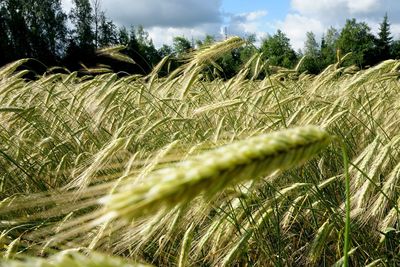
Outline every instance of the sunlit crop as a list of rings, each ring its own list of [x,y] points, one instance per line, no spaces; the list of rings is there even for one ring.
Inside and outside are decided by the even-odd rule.
[[[399,61],[389,60],[369,69],[359,71],[354,67],[342,67],[345,56],[316,76],[299,73],[299,66],[292,70],[271,66],[256,54],[233,79],[225,80],[216,62],[217,57],[244,44],[240,38],[234,37],[193,53],[184,65],[165,77],[159,73],[168,63],[168,57],[159,63],[149,76],[125,76],[103,69],[104,74],[94,75],[94,68],[82,76],[75,72],[64,74],[49,72],[32,80],[25,79],[24,60],[0,68],[0,255],[3,259],[0,266],[119,266],[142,266],[265,266],[340,265],[348,259],[353,266],[400,265],[399,222],[400,189],[400,102]],[[113,58],[122,58],[117,49],[103,49]],[[346,179],[350,188],[346,206]],[[350,233],[345,235],[346,221],[350,223]],[[349,249],[343,249],[347,237]]]

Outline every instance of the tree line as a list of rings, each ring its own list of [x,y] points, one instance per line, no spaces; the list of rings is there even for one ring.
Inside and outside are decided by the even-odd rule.
[[[73,6],[68,14],[62,9],[61,0],[1,0],[0,5],[0,66],[21,58],[34,58],[35,62],[31,67],[36,71],[45,70],[51,66],[64,66],[70,70],[78,70],[85,66],[94,66],[100,62],[111,65],[117,71],[146,74],[165,56],[170,55],[172,59],[171,69],[178,66],[187,52],[209,45],[216,41],[215,37],[208,35],[202,40],[190,41],[186,38],[181,36],[174,37],[172,45],[164,45],[157,50],[149,35],[142,26],[117,27],[113,21],[107,17],[102,9],[100,0],[73,0]],[[218,62],[227,78],[233,75],[255,54],[259,53],[272,65],[290,68],[294,67],[301,57],[305,56],[301,69],[310,73],[318,73],[330,64],[336,62],[336,56],[338,49],[342,55],[352,52],[346,64],[354,64],[361,68],[365,68],[386,59],[393,58],[400,58],[400,40],[393,40],[387,15],[385,15],[381,23],[378,35],[373,35],[369,26],[364,22],[359,22],[354,19],[348,19],[342,29],[329,28],[320,41],[317,41],[314,33],[308,31],[304,48],[300,51],[294,51],[290,44],[289,38],[280,30],[262,40],[260,48],[254,45],[256,41],[255,35],[246,36],[247,45],[222,56]],[[95,53],[97,49],[115,45],[123,45],[127,48],[122,52],[132,58],[135,64],[113,62],[109,59],[101,58]]]

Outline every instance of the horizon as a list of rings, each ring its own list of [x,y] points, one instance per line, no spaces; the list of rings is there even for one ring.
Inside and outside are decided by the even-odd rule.
[[[128,27],[142,25],[148,33],[154,44],[158,48],[165,44],[171,45],[173,37],[180,36],[190,39],[202,39],[208,34],[217,37],[223,37],[223,28],[227,28],[228,35],[234,35],[245,37],[251,34],[256,34],[258,44],[268,35],[272,35],[280,28],[290,39],[293,50],[303,49],[306,36],[306,32],[312,31],[316,36],[318,42],[330,26],[340,29],[345,23],[346,19],[354,18],[367,23],[375,35],[386,12],[391,26],[392,36],[396,39],[400,39],[400,1],[392,0],[341,0],[334,2],[324,0],[316,2],[311,0],[288,0],[273,2],[266,2],[259,0],[248,1],[245,5],[238,0],[212,0],[205,3],[198,0],[177,0],[159,3],[155,0],[136,0],[134,5],[128,5],[129,0],[101,0],[101,8],[110,19],[118,26]],[[62,0],[63,9],[68,12],[72,5],[72,0]]]

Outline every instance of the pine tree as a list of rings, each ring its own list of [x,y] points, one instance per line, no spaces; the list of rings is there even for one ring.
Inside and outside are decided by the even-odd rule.
[[[124,27],[119,28],[118,35],[118,43],[123,45],[127,46],[129,42],[129,33],[127,29],[123,26]]]
[[[380,29],[378,35],[377,43],[377,47],[379,54],[379,61],[385,60],[391,57],[390,52],[390,51],[392,40],[393,39],[391,35],[390,29],[390,25],[388,21],[388,17],[386,13],[381,24],[380,25]]]

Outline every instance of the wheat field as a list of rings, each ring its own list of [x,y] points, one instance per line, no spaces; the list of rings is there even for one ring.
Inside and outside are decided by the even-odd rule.
[[[0,266],[333,266],[394,266],[400,264],[399,224],[400,183],[400,61],[388,60],[368,69],[359,71],[353,66],[345,67],[346,57],[338,54],[338,61],[316,76],[298,72],[300,64],[294,69],[284,69],[271,66],[258,55],[253,57],[234,78],[226,80],[217,62],[219,56],[242,45],[245,41],[235,37],[191,53],[183,66],[165,76],[159,73],[168,65],[168,58],[163,59],[148,76],[113,73],[105,67],[86,70],[86,74],[57,72],[53,69],[35,79],[26,79],[25,59],[0,68]],[[100,52],[118,59],[128,61],[115,47]]]

